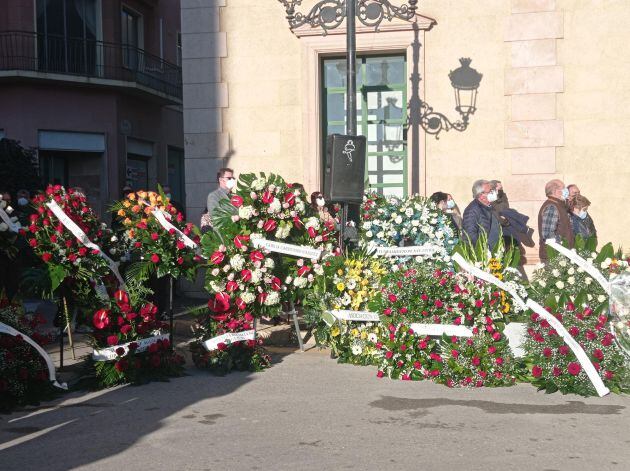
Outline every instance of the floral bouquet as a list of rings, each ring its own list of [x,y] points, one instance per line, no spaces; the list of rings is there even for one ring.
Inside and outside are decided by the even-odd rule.
[[[67,278],[83,282],[94,282],[91,280],[105,280],[115,286],[116,282],[112,272],[113,261],[110,257],[119,258],[118,240],[105,224],[101,223],[96,215],[87,203],[85,196],[70,189],[66,191],[61,185],[49,185],[43,194],[35,196],[32,201],[37,213],[30,215],[30,225],[22,231],[36,254],[47,264],[51,278],[53,291]],[[68,223],[64,224],[54,212],[50,205],[60,208],[67,217],[70,224],[74,223],[87,237],[90,241],[81,240],[68,229]],[[89,246],[89,241],[96,246]]]
[[[417,256],[416,260],[428,259],[439,260],[447,262],[451,260],[449,256],[458,242],[457,235],[448,215],[439,210],[431,200],[418,195],[414,195],[401,199],[394,197],[386,199],[368,194],[364,198],[362,221],[361,226],[361,246],[368,247],[372,245],[383,246],[396,246],[400,245],[415,246],[430,246],[435,249],[431,256]]]
[[[608,329],[609,318],[605,304],[592,309],[585,301],[585,295],[580,295],[574,304],[570,301],[558,304],[547,308],[567,329],[572,337],[578,342],[593,364],[605,384],[612,392],[619,393],[630,391],[630,369],[619,346],[615,343],[613,335]],[[587,396],[595,395],[596,391],[580,363],[573,352],[550,324],[534,312],[527,327],[527,339],[524,345],[527,355],[527,361],[531,375],[530,379],[533,384],[549,393],[559,391],[564,394],[571,393]]]
[[[198,229],[191,223],[185,223],[182,215],[163,194],[149,191],[140,191],[130,194],[124,199],[116,203],[113,207],[126,230],[125,235],[135,260],[149,272],[155,272],[159,278],[169,275],[176,279],[183,277],[192,279],[201,260],[196,253],[195,246],[200,241]]]
[[[449,386],[500,386],[514,384],[516,364],[503,331],[507,319],[502,304],[500,293],[490,285],[471,276],[442,269],[435,265],[431,266],[426,264],[412,264],[408,269],[395,272],[387,283],[378,300],[379,311],[383,316],[388,333],[379,346],[384,354],[378,375],[402,379],[418,379],[429,378]],[[410,323],[467,326],[472,332],[472,337],[418,335],[409,325]]]
[[[19,335],[15,336],[0,333],[0,412],[6,412],[16,406],[37,403],[42,399],[52,397],[54,389],[49,379],[49,373],[46,363],[39,353]],[[38,315],[26,316],[18,305],[9,303],[6,299],[0,298],[0,321],[30,337],[42,347],[50,342],[50,338],[39,333],[38,328],[46,321]]]
[[[271,358],[261,346],[263,342],[259,339],[230,342],[219,342],[216,349],[208,351],[200,341],[190,345],[194,363],[197,367],[208,370],[215,374],[224,375],[234,370],[241,371],[261,371],[271,365]],[[253,316],[249,313],[239,316],[232,312],[219,315],[211,312],[206,314],[206,318],[197,324],[194,331],[196,337],[202,339],[210,339],[227,333],[248,331],[252,329]]]
[[[381,329],[378,323],[366,323],[347,321],[336,322],[328,310],[352,310],[357,311],[366,310],[380,289],[382,277],[387,273],[381,262],[368,256],[364,253],[359,252],[347,257],[331,257],[324,262],[321,275],[317,278],[313,291],[308,293],[304,301],[305,321],[315,327],[315,338],[320,346],[329,346],[339,361],[360,364],[376,364],[378,351],[374,346]]]
[[[93,356],[98,384],[102,387],[109,387],[117,384],[130,383],[137,384],[181,375],[184,359],[172,350],[170,343],[164,332],[168,330],[168,324],[159,321],[157,317],[158,311],[157,307],[150,303],[132,303],[127,292],[120,290],[115,293],[110,306],[96,311],[93,316],[94,333],[93,340],[94,352]]]

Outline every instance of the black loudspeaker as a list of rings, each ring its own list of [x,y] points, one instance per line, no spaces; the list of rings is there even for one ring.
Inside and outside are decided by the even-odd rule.
[[[361,203],[364,191],[366,152],[366,136],[352,136],[333,134],[327,137],[325,170],[324,177],[324,197],[330,201],[350,203]]]

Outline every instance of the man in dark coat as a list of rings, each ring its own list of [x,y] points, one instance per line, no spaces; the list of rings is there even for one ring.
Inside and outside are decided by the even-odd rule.
[[[499,222],[491,207],[491,203],[496,200],[497,194],[491,190],[490,183],[486,180],[478,180],[474,182],[472,189],[473,201],[465,208],[463,216],[462,229],[464,241],[467,237],[474,246],[483,230],[486,234],[488,239],[488,248],[492,249],[498,242],[500,233]]]

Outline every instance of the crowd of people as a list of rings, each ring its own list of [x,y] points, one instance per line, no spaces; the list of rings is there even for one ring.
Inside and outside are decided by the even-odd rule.
[[[494,247],[501,237],[506,247],[518,246],[524,256],[524,247],[534,247],[534,229],[528,225],[529,217],[511,207],[508,196],[501,181],[480,179],[472,184],[472,200],[466,207],[462,215],[451,194],[440,191],[433,193],[430,198],[440,210],[449,216],[460,237],[475,245],[483,232],[489,248]],[[566,186],[561,180],[553,179],[546,184],[544,190],[547,198],[540,209],[537,222],[540,260],[544,262],[548,259],[545,241],[549,239],[566,242],[572,248],[576,235],[586,238],[596,236],[596,230],[592,219],[588,212],[590,201],[582,195],[578,186],[574,184]],[[231,191],[236,185],[236,178],[233,170],[229,168],[221,168],[217,174],[218,188],[207,195],[207,206],[201,221],[201,227],[204,232],[212,227],[212,215],[222,200],[228,199]],[[323,219],[333,218],[321,191],[311,194],[311,203]]]

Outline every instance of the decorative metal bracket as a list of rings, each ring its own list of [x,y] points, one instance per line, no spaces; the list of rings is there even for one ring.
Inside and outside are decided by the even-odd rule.
[[[295,29],[307,24],[313,28],[321,28],[323,36],[342,24],[346,16],[346,0],[320,0],[306,15],[294,9],[301,4],[303,0],[278,0],[285,8],[290,28]],[[417,7],[418,0],[409,0],[408,4],[397,6],[393,5],[389,0],[352,0],[357,2],[356,16],[362,24],[377,31],[382,21],[395,19],[410,20],[415,14]]]
[[[439,139],[440,132],[453,129],[457,131],[462,132],[467,129],[469,122],[469,114],[463,114],[461,120],[453,122],[446,116],[444,114],[434,111],[430,105],[422,101],[419,105],[419,111],[418,116],[413,117],[414,113],[411,113],[408,119],[408,125],[419,125],[424,129],[427,134],[434,135],[436,139]]]

